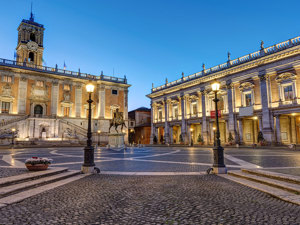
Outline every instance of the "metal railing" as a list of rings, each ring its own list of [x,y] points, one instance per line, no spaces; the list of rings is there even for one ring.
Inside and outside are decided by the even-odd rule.
[[[201,71],[182,78],[151,89],[152,93],[155,92],[186,82],[201,77],[206,76],[213,73],[230,68],[231,67],[239,65],[259,58],[278,52],[292,47],[300,44],[300,36],[296,37],[288,40],[271,46],[260,50],[232,60],[227,61],[227,62]]]
[[[29,115],[25,115],[25,116],[20,117],[5,121],[1,122],[0,123],[0,127],[3,127],[7,125],[21,121],[26,119],[30,116]]]
[[[127,84],[127,80],[125,76],[124,77],[124,78],[115,77],[104,75],[100,75],[98,76],[85,73],[81,73],[79,70],[78,72],[61,69],[51,67],[35,65],[30,63],[22,62],[17,62],[17,61],[0,58],[0,65],[30,70],[34,71],[43,72],[60,75],[71,77],[85,79],[98,81],[97,80],[109,81],[110,82]]]

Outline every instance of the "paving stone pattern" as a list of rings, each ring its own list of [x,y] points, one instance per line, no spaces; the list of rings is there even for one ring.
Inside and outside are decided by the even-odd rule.
[[[189,176],[117,176],[100,174],[86,177],[82,179],[32,197],[21,202],[0,209],[0,224],[118,224],[281,224],[300,224],[300,207],[280,200],[258,191],[222,178],[215,175]]]
[[[19,175],[24,173],[28,173],[28,170],[25,168],[9,168],[4,167],[0,168],[0,178],[12,176]]]

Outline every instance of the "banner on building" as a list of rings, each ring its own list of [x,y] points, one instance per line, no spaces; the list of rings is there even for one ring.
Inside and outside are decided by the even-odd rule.
[[[210,116],[211,118],[215,118],[215,109],[214,111],[210,111]],[[221,118],[221,110],[218,110],[218,117]]]

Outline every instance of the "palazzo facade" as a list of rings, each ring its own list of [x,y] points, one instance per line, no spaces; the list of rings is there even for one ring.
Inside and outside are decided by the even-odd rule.
[[[107,76],[101,72],[101,75],[92,75],[68,70],[43,66],[44,36],[44,26],[34,21],[33,15],[29,20],[23,20],[18,28],[18,41],[16,49],[17,54],[16,61],[4,59],[0,59],[0,133],[4,133],[14,128],[18,131],[18,140],[24,140],[41,139],[45,140],[74,139],[85,139],[87,131],[88,103],[87,104],[88,96],[85,86],[91,82],[96,88],[92,94],[92,132],[96,138],[99,129],[102,142],[107,142],[107,137],[109,125],[109,121],[112,117],[116,109],[123,113],[124,119],[128,126],[128,89],[130,86],[127,82],[126,77],[122,78]],[[127,129],[121,132],[123,132],[128,133]]]
[[[259,133],[263,135],[266,144],[300,144],[300,37],[296,37],[275,45],[265,48],[262,41],[260,50],[232,60],[229,52],[227,62],[207,69],[203,63],[202,71],[188,76],[183,76],[174,82],[166,82],[163,86],[153,87],[151,92],[148,96],[151,100],[151,144],[155,136],[158,143],[170,144],[183,143],[187,144],[202,142],[206,144],[214,144],[215,117],[214,94],[211,88],[211,83],[216,80],[222,84],[218,93],[218,105],[220,120],[220,135],[222,144],[232,142],[248,145],[257,144]]]

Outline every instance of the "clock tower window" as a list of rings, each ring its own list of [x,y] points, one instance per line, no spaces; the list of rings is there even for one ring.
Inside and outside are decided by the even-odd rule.
[[[30,36],[30,40],[35,42],[36,40],[35,34],[33,33],[31,33]]]
[[[31,52],[29,54],[29,60],[30,62],[34,62],[34,54],[35,53]]]

